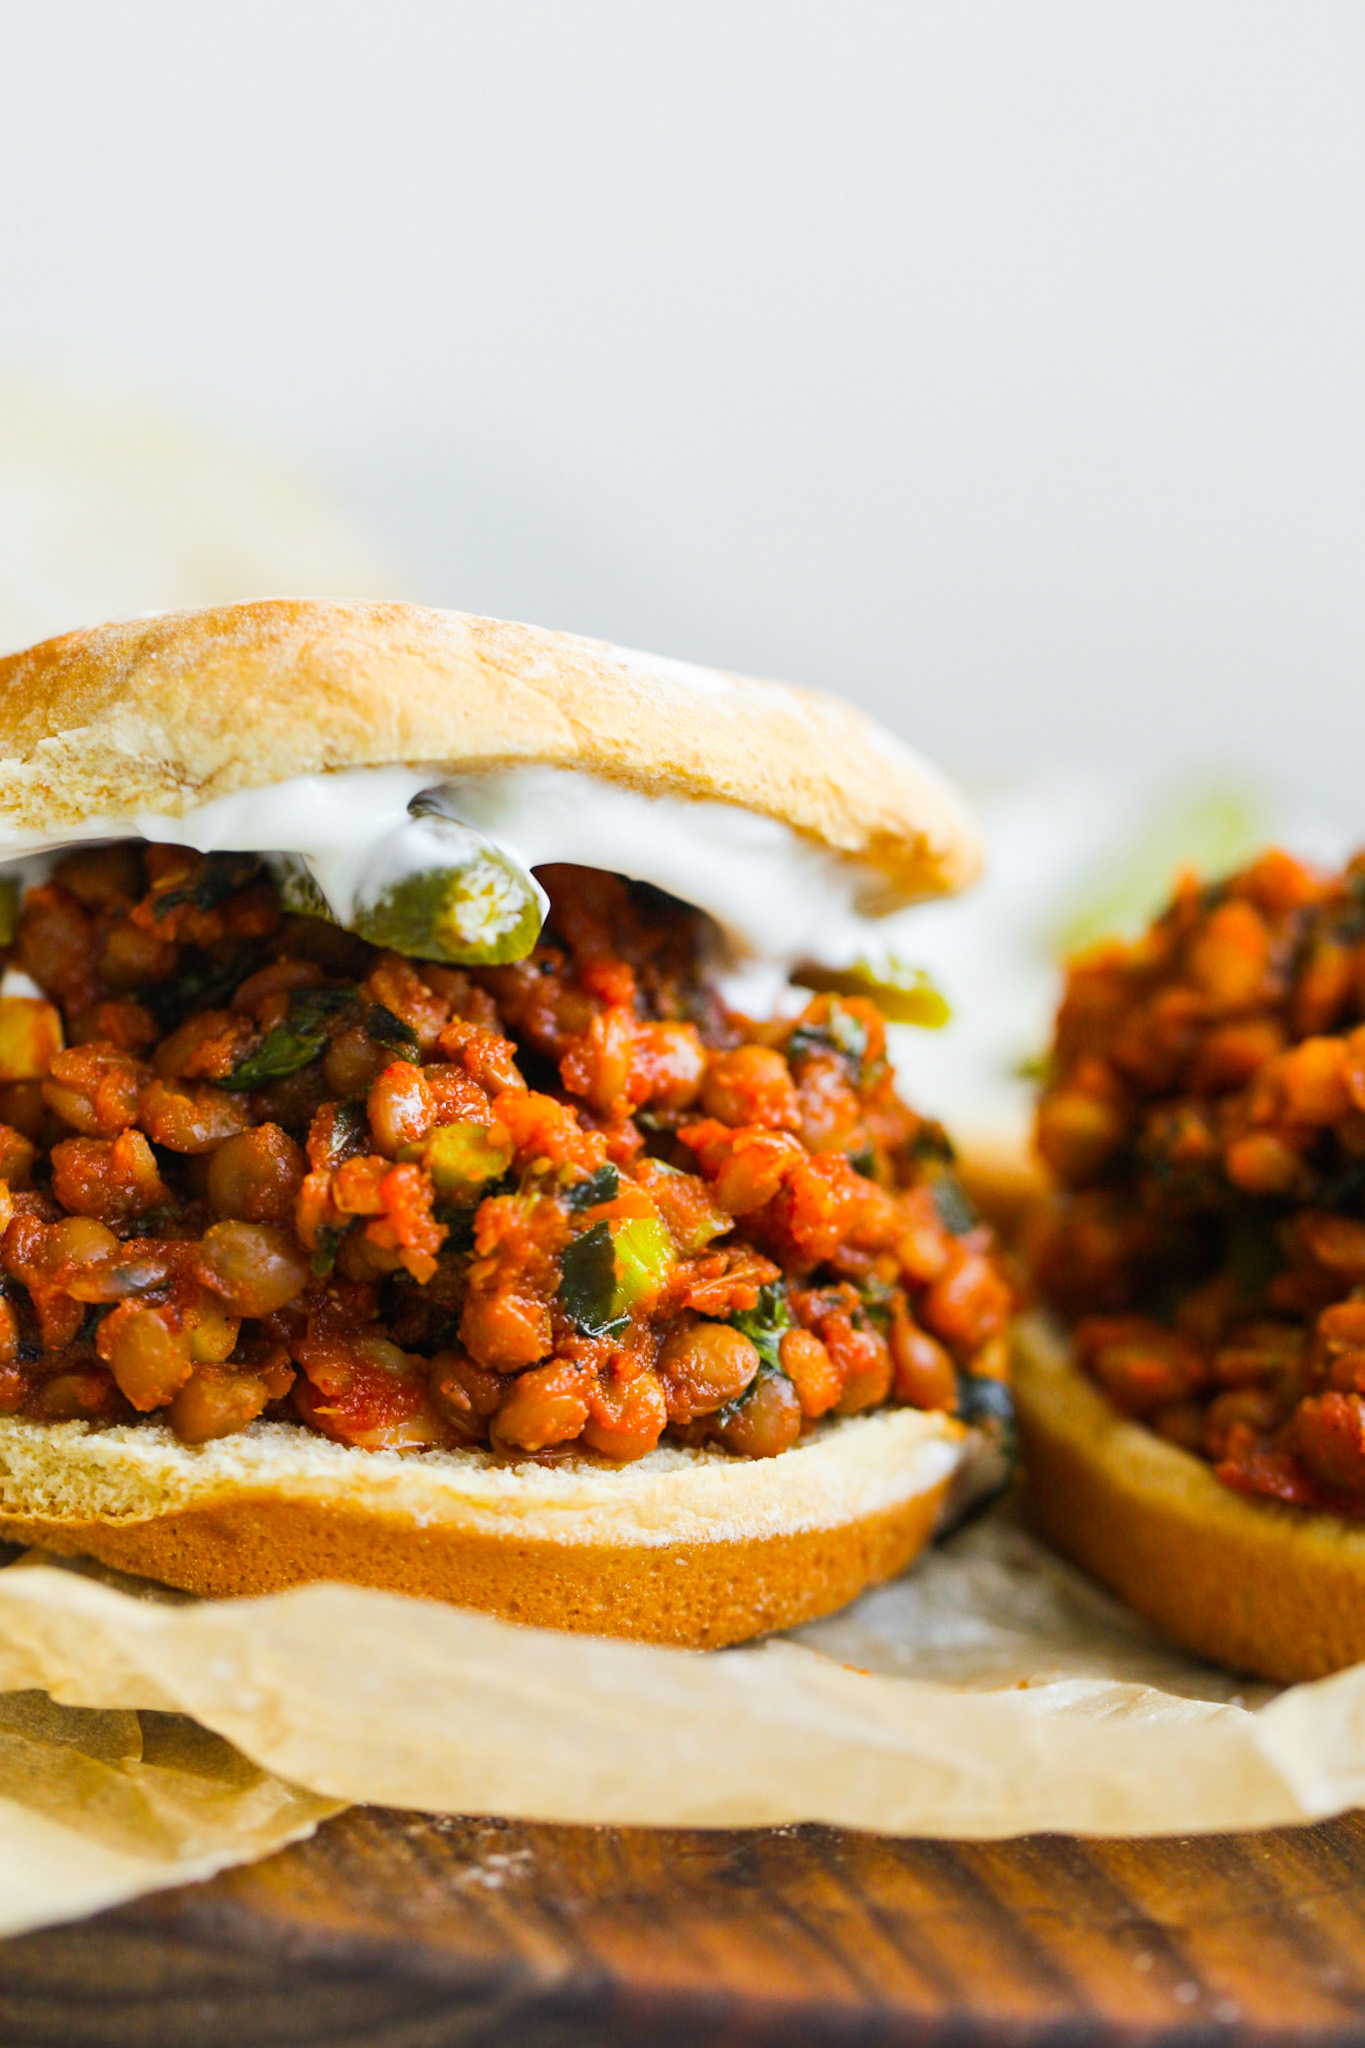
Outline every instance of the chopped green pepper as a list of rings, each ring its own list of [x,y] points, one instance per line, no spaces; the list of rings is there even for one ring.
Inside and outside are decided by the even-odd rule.
[[[620,1220],[611,1226],[616,1257],[617,1297],[627,1310],[657,1295],[676,1259],[671,1238],[661,1222],[651,1217]]]
[[[501,1178],[510,1164],[514,1149],[510,1143],[494,1144],[486,1126],[476,1121],[466,1120],[438,1127],[428,1138],[421,1154],[422,1163],[430,1174],[440,1200],[465,1205],[490,1181]]]
[[[976,1227],[978,1219],[974,1206],[955,1176],[950,1173],[942,1173],[934,1177],[931,1186],[932,1197],[938,1220],[949,1233],[955,1236],[965,1236]]]
[[[577,1211],[615,1200],[619,1193],[620,1183],[618,1169],[608,1161],[569,1189],[566,1196],[569,1207]]]

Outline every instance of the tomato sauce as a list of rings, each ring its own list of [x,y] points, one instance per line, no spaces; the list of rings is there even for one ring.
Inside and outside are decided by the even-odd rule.
[[[1274,851],[1212,888],[1186,878],[1165,914],[1136,943],[1104,945],[1075,963],[1068,978],[1037,1135],[1061,1192],[1035,1223],[1032,1262],[1043,1292],[1072,1320],[1079,1360],[1121,1409],[1209,1462],[1231,1488],[1304,1506],[1365,1515],[1365,856],[1330,875]]]
[[[704,919],[651,889],[583,868],[543,869],[552,912],[533,955],[512,967],[458,970],[383,952],[327,921],[285,912],[260,861],[122,844],[68,854],[25,900],[8,960],[38,983],[43,997],[0,997],[0,1411],[51,1421],[163,1422],[187,1444],[229,1435],[265,1416],[362,1448],[484,1447],[509,1459],[583,1453],[628,1462],[667,1440],[760,1457],[781,1452],[821,1419],[896,1403],[952,1411],[962,1373],[1002,1377],[1011,1293],[995,1244],[957,1187],[944,1135],[896,1096],[880,1016],[868,1002],[817,995],[796,1021],[756,1023],[727,1012],[701,970]]]

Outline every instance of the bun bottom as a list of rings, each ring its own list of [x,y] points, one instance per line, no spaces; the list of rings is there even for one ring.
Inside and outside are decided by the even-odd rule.
[[[929,1538],[962,1453],[964,1432],[945,1417],[896,1409],[840,1421],[775,1459],[749,1462],[720,1453],[665,1449],[622,1469],[581,1458],[559,1466],[501,1466],[481,1451],[401,1455],[347,1450],[289,1424],[262,1425],[216,1444],[187,1449],[155,1424],[105,1431],[0,1418],[0,1537],[102,1562],[202,1595],[252,1596],[315,1580],[342,1581],[452,1602],[523,1623],[691,1647],[718,1647],[829,1613],[908,1564]]]
[[[1077,1366],[1056,1326],[1032,1316],[1016,1329],[1014,1385],[1027,1494],[1034,1520],[1058,1549],[1122,1596],[1135,1610],[1189,1649],[1225,1666],[1282,1682],[1316,1679],[1365,1659],[1365,1528],[1341,1518],[1238,1495],[1217,1479],[1206,1463],[1121,1415]]]

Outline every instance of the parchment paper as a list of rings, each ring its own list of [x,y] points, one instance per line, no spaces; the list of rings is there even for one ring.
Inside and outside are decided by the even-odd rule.
[[[1047,1830],[1116,1835],[1239,1829],[1320,1818],[1365,1798],[1365,1667],[1272,1697],[1180,1656],[1034,1541],[1006,1508],[950,1539],[902,1581],[868,1595],[843,1615],[767,1644],[707,1656],[524,1629],[477,1615],[360,1589],[320,1585],[248,1602],[187,1601],[31,1554],[0,1574],[0,1691],[46,1692],[67,1707],[114,1711],[81,1721],[100,1768],[140,1787],[148,1768],[117,1749],[130,1739],[132,1709],[186,1717],[224,1740],[217,1753],[228,1780],[256,1765],[250,1797],[273,1809],[255,1837],[208,1843],[214,1801],[199,1790],[194,1825],[180,1818],[172,1854],[199,1867],[268,1849],[318,1816],[315,1798],[576,1822],[735,1826],[819,1820],[893,1833],[983,1838]],[[151,1802],[110,1851],[107,1813],[124,1809],[100,1797],[83,1810],[80,1854],[139,1853],[162,1823]],[[72,1912],[110,1895],[92,1881]]]
[[[8,1934],[88,1913],[152,1890],[203,1877],[231,1864],[252,1861],[311,1832],[338,1802],[282,1783],[252,1763],[223,1739],[179,1714],[87,1709],[56,1704],[41,1691],[21,1690],[0,1697],[0,1932]]]

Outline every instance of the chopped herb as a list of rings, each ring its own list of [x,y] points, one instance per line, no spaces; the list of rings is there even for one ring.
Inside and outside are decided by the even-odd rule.
[[[848,1155],[849,1163],[853,1170],[866,1178],[873,1179],[876,1174],[876,1159],[874,1149],[869,1145],[865,1145],[857,1151]]]
[[[150,1008],[164,1031],[171,1030],[192,1011],[222,1007],[257,962],[235,951],[228,951],[221,955],[204,956],[176,979],[152,984],[139,992],[140,999]]]
[[[336,1165],[368,1148],[368,1116],[363,1098],[353,1097],[337,1103],[333,1117],[331,1144],[328,1164]]]
[[[835,1053],[859,1068],[867,1055],[868,1039],[867,1028],[835,999],[831,999],[825,1020],[819,1024],[799,1024],[787,1040],[785,1050],[788,1060],[793,1061],[817,1055]]]
[[[779,1282],[761,1287],[754,1310],[737,1312],[728,1319],[729,1325],[739,1331],[753,1343],[759,1355],[759,1366],[748,1386],[712,1418],[715,1426],[722,1429],[734,1419],[764,1381],[776,1376],[786,1377],[780,1361],[780,1343],[783,1332],[791,1326],[791,1315],[784,1288]]]
[[[420,1047],[417,1034],[412,1027],[386,1007],[378,1003],[371,1003],[365,1011],[363,1025],[367,1034],[378,1043],[392,1047],[400,1057],[416,1062],[420,1062]]]
[[[460,1206],[438,1202],[433,1205],[433,1219],[437,1224],[445,1226],[448,1234],[441,1249],[446,1253],[464,1253],[473,1247],[477,1206]]]
[[[931,1185],[933,1203],[939,1221],[945,1229],[955,1236],[965,1236],[976,1227],[978,1220],[974,1206],[956,1178],[952,1174],[944,1173],[936,1176]]]
[[[608,1161],[568,1190],[566,1199],[571,1210],[578,1211],[612,1201],[618,1196],[620,1183],[617,1167]]]
[[[232,1091],[260,1088],[312,1064],[326,1052],[332,1036],[328,1019],[354,1002],[355,991],[352,987],[305,989],[293,995],[286,1022],[269,1030],[256,1048],[238,1060],[221,1085]]]
[[[1013,1396],[1006,1382],[961,1370],[957,1373],[957,1415],[978,1433],[962,1471],[966,1478],[965,1491],[954,1494],[960,1505],[951,1509],[947,1527],[954,1529],[977,1517],[1012,1484],[1018,1458],[1018,1445]]]
[[[863,1319],[883,1335],[890,1329],[894,1289],[873,1273],[867,1277],[860,1288]]]
[[[433,1208],[434,1221],[447,1227],[448,1234],[442,1249],[447,1253],[466,1252],[473,1246],[477,1215],[484,1201],[514,1194],[517,1190],[517,1174],[509,1170],[498,1179],[471,1190],[461,1190],[463,1199],[452,1201],[443,1200],[438,1189]]]
[[[1015,1410],[1012,1392],[1007,1382],[959,1369],[957,1376],[958,1416],[964,1423],[984,1429],[987,1434],[998,1439],[1001,1448],[1012,1465],[1016,1452]]]
[[[291,1022],[295,1014],[337,1015],[353,1007],[360,992],[354,984],[346,983],[337,985],[303,989],[295,992],[291,999]]]
[[[950,1165],[954,1162],[956,1155],[952,1144],[942,1127],[926,1120],[904,1148],[904,1156],[913,1162],[935,1160]]]
[[[785,1291],[780,1282],[763,1286],[759,1291],[757,1301],[753,1310],[737,1312],[728,1319],[731,1326],[749,1339],[759,1352],[761,1362],[772,1371],[780,1371],[779,1347],[782,1333],[791,1326],[791,1314]]]
[[[667,1232],[657,1219],[636,1217],[613,1224],[603,1219],[566,1246],[561,1258],[560,1303],[582,1331],[597,1337],[617,1336],[627,1327],[630,1309],[658,1293],[676,1256]]]
[[[192,887],[173,889],[156,899],[153,913],[158,920],[187,902],[202,911],[212,910],[256,877],[261,866],[256,855],[243,853],[215,853],[207,856],[199,876]]]
[[[318,1241],[310,1262],[312,1272],[315,1277],[324,1278],[330,1275],[334,1268],[341,1232],[329,1226],[322,1226],[318,1232]]]
[[[20,907],[20,885],[10,877],[0,878],[0,947],[9,947],[16,941]]]
[[[315,1062],[327,1049],[330,1035],[319,1020],[314,1019],[306,1026],[280,1025],[268,1032],[256,1049],[238,1061],[221,1084],[227,1090],[240,1091],[264,1087]]]
[[[558,1296],[567,1314],[584,1333],[596,1337],[616,1336],[627,1328],[628,1316],[616,1304],[617,1281],[615,1247],[609,1222],[600,1221],[565,1247],[561,1257],[561,1281]]]
[[[1314,1205],[1340,1212],[1360,1214],[1365,1205],[1365,1159],[1349,1159],[1336,1173],[1319,1175],[1314,1197]]]

